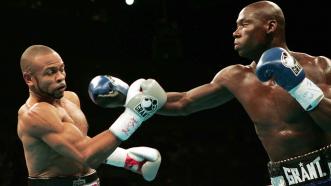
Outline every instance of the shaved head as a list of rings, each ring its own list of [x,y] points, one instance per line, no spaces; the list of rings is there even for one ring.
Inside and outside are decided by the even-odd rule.
[[[235,41],[235,48],[240,56],[254,60],[258,60],[263,51],[273,46],[281,46],[287,48],[286,44],[285,29],[285,20],[284,15],[280,7],[276,4],[270,1],[259,1],[250,4],[243,8],[240,12],[237,19],[237,28],[233,34]]]
[[[62,97],[64,92],[64,89],[66,85],[65,80],[66,74],[64,68],[64,63],[61,58],[59,54],[54,50],[47,46],[43,45],[32,45],[25,50],[22,55],[20,61],[20,65],[22,72],[23,78],[29,88],[30,93],[40,98],[54,99],[58,99]]]
[[[284,29],[285,25],[285,20],[284,15],[280,7],[276,4],[270,1],[260,1],[250,4],[243,9],[242,11],[247,11],[252,12],[253,16],[254,16],[259,19],[266,20],[276,20],[280,28]]]
[[[20,65],[22,73],[29,72],[33,73],[34,70],[33,65],[35,57],[39,55],[44,55],[55,52],[54,50],[49,47],[42,45],[31,45],[33,46],[28,47],[23,53],[20,60]]]

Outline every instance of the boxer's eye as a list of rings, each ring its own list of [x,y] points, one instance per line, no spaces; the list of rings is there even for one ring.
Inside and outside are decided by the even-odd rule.
[[[48,68],[47,70],[46,68],[45,74],[47,75],[51,75],[57,72],[57,70],[53,68]]]

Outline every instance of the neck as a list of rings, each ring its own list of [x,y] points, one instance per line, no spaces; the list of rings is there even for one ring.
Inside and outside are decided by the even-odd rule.
[[[33,100],[35,102],[46,102],[52,104],[58,103],[61,100],[59,99],[55,99],[48,96],[44,96],[34,92],[30,90],[29,89],[30,99]]]
[[[287,46],[286,42],[285,42],[282,40],[274,39],[270,44],[265,46],[266,47],[261,48],[261,49],[253,59],[254,62],[258,63],[259,60],[262,54],[262,53],[271,48],[278,47],[284,48],[285,50],[289,51],[288,47]]]

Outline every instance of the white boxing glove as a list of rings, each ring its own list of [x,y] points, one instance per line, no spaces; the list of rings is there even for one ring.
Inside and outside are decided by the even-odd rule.
[[[122,141],[126,140],[135,132],[142,122],[146,120],[152,116],[165,104],[167,97],[165,92],[162,87],[158,83],[158,82],[152,79],[140,79],[132,83],[128,91],[125,106],[125,110],[115,122],[111,126],[109,129],[116,137]]]
[[[114,166],[118,167],[122,167],[131,171],[142,175],[145,180],[150,181],[154,180],[156,176],[161,163],[161,156],[158,150],[153,148],[147,147],[135,147],[127,149],[124,149],[119,147],[107,158],[105,163]]]

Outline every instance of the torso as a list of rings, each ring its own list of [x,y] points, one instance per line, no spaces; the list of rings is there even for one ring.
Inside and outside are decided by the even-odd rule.
[[[312,119],[307,112],[303,110],[297,102],[283,89],[277,85],[271,80],[262,84],[257,78],[255,74],[255,63],[248,66],[236,65],[231,67],[231,78],[228,79],[225,85],[230,92],[234,95],[243,106],[254,123],[257,134],[272,161],[277,161],[286,159],[307,153],[320,148],[329,144],[327,137],[328,133],[322,131]],[[331,78],[330,65],[330,61],[326,64],[317,58],[301,53],[293,53],[293,55],[304,68],[306,76],[325,90],[326,97],[331,98],[330,89]],[[323,67],[328,66],[328,68]]]
[[[17,131],[23,145],[29,174],[29,176],[36,177],[51,177],[64,176],[83,175],[93,170],[86,167],[84,167],[79,163],[72,160],[61,155],[57,152],[51,149],[47,144],[37,137],[33,135],[33,129],[30,125],[26,125],[24,117],[33,107],[40,103],[36,102],[29,98],[26,103],[20,109],[18,115],[18,126]],[[63,129],[66,135],[63,137],[69,140],[74,144],[89,137],[87,137],[88,126],[84,115],[80,108],[75,103],[70,100],[70,97],[67,92],[58,104],[53,105],[56,109],[59,116],[64,124]]]

